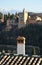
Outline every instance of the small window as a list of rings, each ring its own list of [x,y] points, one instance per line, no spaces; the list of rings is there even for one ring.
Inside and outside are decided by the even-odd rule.
[[[18,40],[18,43],[20,43],[20,40]]]
[[[21,43],[23,43],[23,40],[21,40]]]

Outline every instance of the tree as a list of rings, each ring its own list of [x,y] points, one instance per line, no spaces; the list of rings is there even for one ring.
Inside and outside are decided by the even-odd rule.
[[[10,13],[8,13],[8,18],[10,18]]]
[[[3,15],[0,11],[0,19],[2,19]]]
[[[7,19],[7,14],[4,14],[4,21],[8,20]]]
[[[12,14],[11,16],[10,14],[10,19],[14,19],[14,14]]]

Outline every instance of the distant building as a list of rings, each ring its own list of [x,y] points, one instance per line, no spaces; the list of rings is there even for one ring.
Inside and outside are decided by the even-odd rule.
[[[31,19],[27,19],[26,24],[27,25],[31,23],[35,23],[36,21]]]
[[[41,21],[42,19],[41,17],[37,16],[36,17],[36,21]]]
[[[28,12],[24,9],[23,8],[23,12],[19,12],[15,17],[15,18],[10,20],[11,25],[17,26],[19,28],[23,27],[27,24],[26,23],[28,16]]]
[[[39,16],[35,14],[30,15],[29,12],[26,11],[26,9],[23,9],[23,12],[20,12],[16,14],[15,15],[13,19],[10,19],[10,24],[8,19],[7,21],[7,26],[12,25],[10,26],[14,26],[14,28],[20,28],[24,27],[29,24],[32,23],[34,23],[42,21],[42,18]]]
[[[10,25],[10,19],[7,19],[6,26],[9,27]]]
[[[18,28],[24,27],[26,25],[26,21],[28,17],[28,13],[24,8],[23,12],[20,12],[19,15],[19,19]]]
[[[10,19],[7,19],[6,23],[6,27],[5,30],[8,31],[12,28],[11,26]]]

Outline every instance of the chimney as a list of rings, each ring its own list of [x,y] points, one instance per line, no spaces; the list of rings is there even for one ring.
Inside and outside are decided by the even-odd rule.
[[[17,41],[17,54],[20,54],[25,55],[25,37],[22,37],[18,36]]]

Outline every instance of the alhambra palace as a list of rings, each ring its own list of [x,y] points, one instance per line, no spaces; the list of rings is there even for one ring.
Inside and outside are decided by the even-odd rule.
[[[41,25],[42,21],[42,16],[38,15],[35,13],[36,14],[28,13],[28,11],[24,8],[22,12],[18,12],[17,15],[16,13],[13,19],[7,18],[6,21],[6,26],[9,27],[12,25],[13,26],[20,28],[32,23],[40,23]],[[3,22],[4,22],[4,16],[3,14],[2,19],[0,19],[0,23]]]

